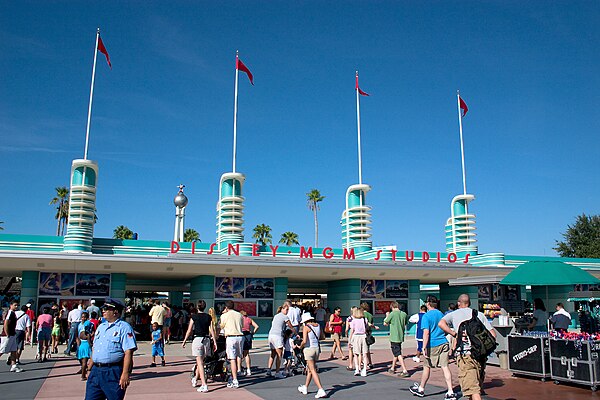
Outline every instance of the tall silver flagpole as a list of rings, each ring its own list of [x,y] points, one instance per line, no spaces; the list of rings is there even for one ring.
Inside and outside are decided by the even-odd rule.
[[[91,115],[93,95],[95,75],[96,64],[97,58],[98,40],[99,40],[100,29],[98,26],[97,31],[94,54],[94,58],[92,74],[90,95],[89,102],[87,122],[86,135],[85,147],[84,156],[84,160],[87,160],[89,141],[89,133],[90,129]]]
[[[236,171],[236,154],[237,132],[237,110],[238,88],[238,78],[239,72],[238,67],[239,51],[236,51],[236,70],[235,79],[234,102],[234,127],[233,134],[234,132],[233,141],[233,168],[232,172],[235,173]]]
[[[362,172],[361,151],[361,134],[360,111],[360,103],[359,98],[360,98],[358,82],[358,71],[356,71],[356,92],[357,114],[357,122],[358,144],[358,160],[359,180],[359,184],[362,184]]]
[[[458,114],[460,134],[461,157],[462,167],[463,192],[463,194],[467,195],[466,186],[466,181],[465,162],[464,151],[463,136],[462,121],[462,117],[460,103],[460,95],[458,89],[457,92],[457,96]]]

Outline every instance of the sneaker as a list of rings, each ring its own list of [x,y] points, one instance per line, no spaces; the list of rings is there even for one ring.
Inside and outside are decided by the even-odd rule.
[[[201,385],[203,386],[199,386],[201,387],[197,389],[197,392],[205,393],[208,392],[208,387],[205,385]]]
[[[354,375],[355,376],[359,376],[360,375],[360,371],[359,370],[355,370]]]
[[[306,385],[301,385],[297,387],[298,391],[302,394],[305,395],[309,392],[307,392],[307,388]]]
[[[156,363],[153,362],[153,364],[152,362],[150,366],[152,367],[156,367]],[[79,372],[77,373],[82,373],[80,372]]]
[[[283,372],[279,372],[274,375],[274,377],[278,379],[282,379],[286,377],[286,376]]]
[[[227,387],[230,388],[239,388],[239,384],[238,380],[233,380],[229,382],[228,381]]]
[[[19,373],[23,371],[22,369],[15,365],[13,365],[10,370],[10,372],[12,372]]]
[[[316,395],[315,394],[315,398],[322,398],[327,397],[327,394],[324,389],[319,389]]]
[[[362,369],[360,373],[360,376],[365,377],[367,376],[367,372],[366,369]]]
[[[161,365],[161,366],[165,367],[163,366],[166,366],[166,364],[165,360],[162,360]]]
[[[447,400],[451,400],[458,399],[457,394],[455,393],[446,393],[444,399]]]
[[[409,390],[412,394],[417,396],[420,397],[424,397],[425,395],[424,390],[420,390],[419,385],[420,387],[420,384],[415,382],[409,389]]]
[[[192,387],[196,387],[197,385],[197,377],[194,376],[191,380]]]
[[[269,369],[266,373],[267,378],[268,377],[271,377],[273,375],[272,370]]]
[[[415,356],[411,358],[413,359],[413,361],[417,363],[420,363],[421,359],[420,361],[420,357]]]
[[[403,371],[403,372],[399,374],[399,376],[405,378],[410,377],[410,373],[406,371]]]
[[[251,376],[251,370],[248,368],[246,371],[246,376]]]

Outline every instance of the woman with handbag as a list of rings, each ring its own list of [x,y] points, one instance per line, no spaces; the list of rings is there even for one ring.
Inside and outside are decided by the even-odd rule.
[[[341,316],[341,307],[336,307],[333,314],[331,314],[330,318],[325,328],[325,333],[331,333],[331,336],[334,342],[331,352],[330,359],[335,359],[336,348],[338,349],[340,354],[341,354],[342,360],[347,360],[349,357],[345,356],[343,350],[341,346],[341,339],[343,320]]]
[[[354,354],[354,365],[355,369],[354,376],[367,376],[367,362],[368,346],[366,340],[366,336],[368,323],[364,316],[364,311],[360,308],[353,309],[352,320],[350,323],[350,333],[349,340],[352,345],[352,350]]]
[[[303,354],[307,364],[308,370],[305,383],[306,384],[298,386],[298,391],[305,395],[308,393],[308,387],[313,379],[318,388],[315,398],[322,398],[328,396],[321,384],[316,365],[321,350],[319,341],[324,338],[324,334],[321,330],[319,325],[307,311],[302,315],[301,322],[304,326],[302,329],[302,342],[300,346],[303,350]]]

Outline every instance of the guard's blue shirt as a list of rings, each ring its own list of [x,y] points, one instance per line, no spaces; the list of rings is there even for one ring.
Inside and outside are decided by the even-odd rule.
[[[128,323],[120,319],[112,323],[104,322],[99,325],[96,331],[94,338],[92,358],[94,363],[115,363],[123,360],[125,351],[130,350],[136,350],[137,346],[133,329]]]

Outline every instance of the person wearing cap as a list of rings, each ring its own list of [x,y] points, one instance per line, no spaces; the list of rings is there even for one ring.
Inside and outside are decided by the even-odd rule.
[[[304,325],[302,332],[302,341],[299,347],[303,348],[303,354],[307,364],[308,370],[306,377],[305,384],[298,386],[298,391],[305,395],[308,393],[308,387],[313,379],[318,388],[315,398],[322,398],[327,396],[327,394],[323,388],[317,371],[316,364],[318,360],[320,352],[320,344],[319,342],[322,336],[321,328],[310,313],[306,312],[302,314],[300,323]]]
[[[90,306],[87,307],[86,311],[87,311],[89,316],[93,315],[92,314],[92,312],[96,312],[96,315],[100,315],[100,308],[95,305],[95,299],[91,299],[90,302]]]
[[[131,326],[120,318],[125,305],[122,301],[108,298],[102,308],[102,314],[105,321],[99,325],[95,333],[91,357],[88,363],[89,376],[86,385],[85,400],[99,400],[108,399],[122,400],[130,381],[130,375],[133,365],[133,354],[137,347],[134,331]]]
[[[31,300],[26,304],[27,308],[26,314],[28,315],[33,327],[35,327],[36,316],[32,306]],[[36,339],[35,334],[35,329],[32,328],[30,334],[29,338],[25,341],[33,346],[33,345]]]

